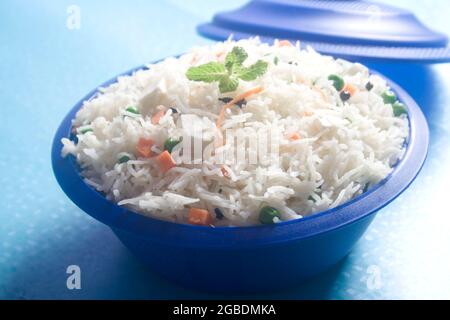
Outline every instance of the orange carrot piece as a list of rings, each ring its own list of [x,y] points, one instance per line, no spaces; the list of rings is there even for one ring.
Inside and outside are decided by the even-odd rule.
[[[156,162],[157,162],[159,166],[161,171],[164,173],[176,166],[176,163],[169,152],[166,150],[160,154],[156,157]]]
[[[326,100],[326,97],[324,93],[321,89],[314,87],[312,87],[312,91],[313,90],[321,95],[322,99],[325,100]]]
[[[197,54],[193,54],[193,55],[190,61],[190,65],[193,65],[197,62],[198,56]]]
[[[236,97],[231,101],[222,107],[221,111],[220,112],[219,117],[216,123],[216,127],[220,128],[222,124],[225,117],[225,114],[226,110],[230,108],[238,102],[243,100],[251,96],[259,93],[263,91],[264,90],[262,87],[258,86],[243,93],[243,94],[239,95]]]
[[[224,51],[220,51],[222,52],[216,53],[216,57],[219,61],[223,59],[222,58],[225,56],[225,52]]]
[[[278,47],[293,47],[293,44],[288,40],[282,40],[278,42]]]
[[[206,226],[211,225],[213,221],[213,219],[211,215],[207,210],[195,208],[190,208],[189,212],[188,221],[189,223],[193,225]]]
[[[294,141],[299,140],[301,139],[301,135],[299,133],[295,132],[289,135],[289,139]]]
[[[346,92],[347,92],[352,96],[357,92],[357,88],[350,84],[348,84],[344,87],[343,91]]]
[[[148,158],[152,157],[153,153],[151,149],[155,142],[154,141],[150,139],[140,138],[137,145],[137,152],[139,156],[144,158]]]
[[[230,178],[230,174],[229,173],[225,168],[223,165],[221,168],[221,173],[222,173],[224,177],[229,178]]]
[[[159,124],[160,121],[163,116],[165,115],[166,111],[162,110],[158,111],[156,114],[155,113],[152,117],[151,121],[153,125],[155,125]]]
[[[236,97],[234,100],[235,100],[235,103],[245,99],[253,95],[260,93],[264,90],[262,87],[258,86],[258,87],[253,88]]]

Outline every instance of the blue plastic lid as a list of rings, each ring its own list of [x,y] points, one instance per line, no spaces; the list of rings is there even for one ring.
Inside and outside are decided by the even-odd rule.
[[[409,11],[391,6],[368,1],[348,0],[253,0],[246,5],[234,11],[220,13],[216,15],[211,23],[203,24],[198,27],[199,33],[209,38],[217,40],[225,40],[231,36],[236,40],[259,35],[262,41],[271,42],[276,39],[300,40],[302,47],[310,46],[319,52],[353,60],[367,59],[374,60],[401,60],[413,62],[431,63],[450,62],[450,49],[448,37],[444,34],[433,31],[420,22],[414,14]]]

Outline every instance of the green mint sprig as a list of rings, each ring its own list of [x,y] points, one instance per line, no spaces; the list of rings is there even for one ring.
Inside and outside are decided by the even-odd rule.
[[[265,73],[267,71],[268,63],[259,59],[255,64],[248,67],[243,66],[243,63],[247,60],[248,56],[247,52],[242,47],[235,47],[227,55],[224,63],[216,62],[212,62],[198,66],[189,68],[186,75],[189,80],[196,81],[200,81],[210,83],[215,82],[219,82],[219,89],[221,93],[225,93],[235,91],[239,85],[239,80],[250,81],[254,80]]]

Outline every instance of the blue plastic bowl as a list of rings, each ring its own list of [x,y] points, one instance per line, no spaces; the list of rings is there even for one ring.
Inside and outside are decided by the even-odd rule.
[[[418,174],[426,158],[429,136],[428,126],[421,110],[410,96],[396,84],[388,80],[389,84],[408,108],[410,125],[410,138],[407,143],[405,155],[388,177],[365,193],[338,207],[298,220],[284,222],[270,226],[238,227],[222,227],[214,228],[172,223],[149,218],[119,206],[109,200],[85,183],[79,173],[79,168],[73,156],[62,158],[61,153],[61,139],[71,135],[71,121],[84,102],[97,95],[98,89],[94,90],[74,106],[62,122],[54,138],[52,150],[52,163],[55,176],[62,189],[75,204],[94,218],[110,227],[127,248],[152,269],[166,278],[187,287],[214,292],[258,292],[285,288],[298,283],[329,268],[346,256],[365,231],[375,216],[376,212],[391,202],[405,190]],[[107,86],[117,81],[115,77],[101,86]],[[146,67],[140,67],[122,74],[127,75]]]

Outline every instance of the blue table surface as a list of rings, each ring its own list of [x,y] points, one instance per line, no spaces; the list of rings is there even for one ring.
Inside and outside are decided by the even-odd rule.
[[[370,228],[348,257],[333,269],[292,290],[249,296],[227,297],[192,291],[174,285],[154,274],[133,257],[108,228],[82,212],[62,192],[54,179],[50,164],[50,146],[55,130],[69,109],[90,90],[115,75],[143,63],[182,52],[194,45],[211,43],[196,34],[195,25],[210,19],[214,12],[237,7],[246,1],[240,0],[215,1],[201,0],[188,1],[180,0],[153,1],[69,0],[1,0],[0,5],[0,93],[2,104],[0,111],[0,299],[160,299],[237,298],[390,299],[425,298],[450,299],[450,216],[448,186],[450,179],[450,65],[428,66],[400,64],[371,64],[373,68],[386,74],[405,88],[421,106],[428,120],[431,132],[429,157],[418,179],[401,197],[381,211]],[[425,22],[436,29],[450,34],[448,20],[450,9],[446,0],[424,1],[397,1],[388,2],[411,8]],[[68,290],[66,286],[66,267],[77,264],[81,269],[81,290]],[[80,29],[67,28],[68,8],[74,4],[81,10]]]

